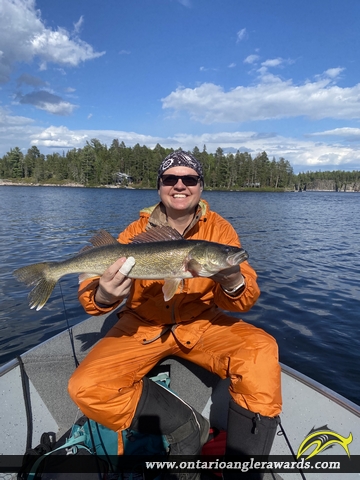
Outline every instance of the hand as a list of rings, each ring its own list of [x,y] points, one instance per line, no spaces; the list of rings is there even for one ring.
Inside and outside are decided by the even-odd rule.
[[[236,265],[223,270],[222,270],[216,274],[210,277],[213,280],[219,284],[226,289],[232,289],[238,285],[242,283],[243,279],[240,269],[239,265]]]
[[[109,305],[109,306],[124,298],[129,295],[132,283],[132,279],[129,278],[124,274],[119,271],[126,261],[126,257],[121,257],[105,271],[100,278],[99,283],[95,296],[95,302],[100,304]],[[132,268],[126,270],[128,274]]]

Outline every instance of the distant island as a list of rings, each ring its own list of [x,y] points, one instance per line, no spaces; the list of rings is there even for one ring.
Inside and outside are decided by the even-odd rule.
[[[158,167],[162,159],[174,150],[165,148],[158,144],[152,149],[138,144],[130,148],[115,138],[110,147],[93,138],[83,148],[71,149],[66,152],[43,155],[36,146],[31,147],[25,155],[17,146],[0,158],[0,185],[58,186],[83,187],[156,189]],[[204,171],[205,189],[212,190],[243,191],[293,191],[297,192],[312,191],[360,192],[360,172],[356,170],[350,172],[344,171],[306,172],[295,175],[291,164],[282,157],[269,159],[265,151],[254,157],[248,152],[225,153],[219,146],[215,153],[208,153],[204,144],[202,152],[196,146],[192,152],[202,163]]]

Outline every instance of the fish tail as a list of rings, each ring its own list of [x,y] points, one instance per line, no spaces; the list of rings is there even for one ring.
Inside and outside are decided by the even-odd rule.
[[[31,309],[36,308],[36,310],[40,310],[45,304],[49,298],[59,278],[54,274],[54,270],[52,267],[55,263],[45,262],[22,267],[14,271],[14,276],[20,281],[24,283],[28,286],[33,286],[33,288],[28,295],[29,303]]]

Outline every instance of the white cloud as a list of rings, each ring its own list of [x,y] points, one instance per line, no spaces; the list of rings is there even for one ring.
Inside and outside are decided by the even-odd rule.
[[[110,146],[113,140],[117,138],[128,146],[133,146],[138,143],[153,149],[158,143],[165,147],[172,148],[181,148],[192,150],[196,145],[201,149],[205,143],[208,152],[214,152],[219,147],[224,148],[231,147],[237,150],[250,152],[254,156],[259,153],[266,151],[270,160],[274,155],[277,159],[281,157],[289,160],[295,171],[303,171],[315,167],[332,169],[337,168],[358,168],[360,160],[360,153],[358,149],[353,149],[346,145],[332,145],[324,143],[316,143],[308,139],[304,140],[280,136],[274,133],[258,133],[254,131],[218,132],[205,133],[196,135],[192,134],[176,134],[170,137],[157,137],[131,132],[112,130],[70,130],[64,126],[58,127],[52,126],[35,134],[30,137],[31,144],[39,147],[41,151],[45,147],[53,149],[72,148],[82,148],[88,139],[97,138],[100,142]]]
[[[313,136],[318,136],[329,137],[327,136],[343,138],[348,140],[349,141],[355,141],[360,140],[360,128],[347,127],[344,127],[340,128],[336,128],[334,129],[321,132],[315,132],[307,135],[310,137]]]
[[[200,66],[199,70],[203,72],[213,71],[217,71],[219,69],[212,67],[213,68],[209,68],[202,66]]]
[[[1,0],[0,30],[1,36],[0,77],[0,83],[7,83],[16,63],[21,62],[31,63],[35,58],[39,63],[40,70],[46,69],[48,61],[64,66],[75,66],[84,61],[97,58],[106,52],[95,52],[92,46],[73,35],[63,28],[58,27],[56,31],[46,27],[42,20],[40,11],[35,9],[35,0]],[[80,27],[83,21],[81,17],[75,25],[75,34]]]
[[[285,62],[284,61],[282,58],[279,57],[274,59],[269,59],[261,63],[262,66],[267,67],[275,67],[280,65]]]
[[[259,83],[255,85],[245,86],[239,86],[227,92],[221,86],[210,83],[204,83],[195,88],[186,88],[180,87],[162,99],[163,109],[170,109],[187,112],[193,120],[206,124],[240,122],[306,116],[312,119],[334,118],[339,119],[355,119],[360,118],[360,84],[345,88],[334,85],[333,76],[329,77],[326,72],[313,82],[307,81],[301,84],[295,84],[290,80],[284,80],[277,76],[264,72],[264,76],[260,78]]]
[[[317,168],[330,169],[359,169],[360,161],[360,149],[345,144],[313,141],[310,137],[300,139],[282,136],[272,132],[240,131],[230,132],[224,131],[196,134],[179,133],[166,137],[151,136],[139,133],[114,130],[106,130],[84,129],[72,130],[65,126],[51,126],[45,129],[34,125],[33,119],[17,116],[12,116],[11,112],[0,107],[0,142],[1,148],[0,157],[16,146],[25,151],[33,145],[37,146],[44,155],[57,149],[60,153],[67,148],[82,148],[91,138],[97,138],[100,142],[110,146],[114,138],[124,142],[128,146],[133,146],[138,143],[153,148],[158,143],[165,147],[175,149],[180,147],[191,150],[196,146],[201,149],[205,144],[208,152],[215,152],[218,147],[225,149],[229,147],[242,151],[247,151],[253,155],[266,151],[270,159],[283,157],[290,162],[296,172]],[[360,129],[349,129],[343,129],[343,134],[353,135],[360,134]]]
[[[54,104],[50,102],[44,102],[40,104],[37,108],[47,111],[47,112],[55,115],[66,116],[70,115],[77,106],[65,101],[61,101],[60,103]]]
[[[336,79],[345,69],[340,67],[336,67],[338,68],[333,68],[329,69],[324,72],[324,75],[330,78]]]
[[[41,146],[63,148],[71,148],[80,146],[84,146],[87,140],[91,138],[85,133],[70,131],[67,127],[63,126],[57,127],[51,126],[38,134],[32,135],[32,139],[31,141],[32,145]]]
[[[25,151],[32,145],[30,143],[31,135],[40,133],[43,128],[37,127],[33,119],[26,117],[15,115],[7,108],[0,107],[0,143],[1,149],[0,156],[2,156],[13,148],[17,146]]]
[[[79,22],[74,23],[74,33],[76,34],[80,33],[81,28],[84,22],[84,18],[85,17],[81,16],[78,21]]]
[[[232,62],[232,63],[228,65],[228,68],[232,68],[236,67],[236,63]]]
[[[244,63],[251,64],[252,64],[256,63],[259,59],[261,57],[257,56],[259,55],[253,54],[245,58]]]
[[[246,28],[244,28],[242,29],[237,32],[237,43],[238,43],[247,38],[247,33]]]
[[[62,148],[66,147],[71,148],[80,148],[84,146],[87,140],[94,138],[98,139],[103,143],[110,145],[114,138],[118,138],[125,142],[125,144],[133,146],[137,143],[143,144],[151,148],[157,144],[164,140],[164,138],[140,134],[133,132],[129,132],[113,130],[71,130],[64,126],[59,127],[51,126],[40,132],[31,136],[31,144],[39,146],[42,146],[54,148]]]
[[[178,0],[179,3],[188,8],[192,7],[191,6],[191,1],[189,0]]]
[[[69,36],[69,34],[65,29],[59,28],[57,31],[53,31],[45,29],[40,33],[32,37],[30,41],[32,46],[31,53],[40,57],[43,62],[51,62],[62,65],[77,66],[80,62],[99,57],[105,52],[95,53],[90,45],[79,39],[72,40]]]
[[[1,107],[0,108],[0,128],[5,127],[7,127],[1,131],[6,132],[8,128],[9,129],[10,129],[15,126],[16,127],[27,125],[34,123],[34,120],[26,117],[20,116],[15,116],[11,114],[8,110]]]

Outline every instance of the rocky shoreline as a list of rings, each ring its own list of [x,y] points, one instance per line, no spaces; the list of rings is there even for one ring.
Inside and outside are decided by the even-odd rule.
[[[349,182],[330,180],[315,180],[311,182],[307,182],[302,189],[308,191],[327,191],[332,192],[330,191],[337,192],[355,192],[360,193],[360,182]]]
[[[360,183],[343,184],[339,185],[334,181],[328,181],[315,181],[307,184],[302,187],[296,188],[294,190],[286,189],[287,192],[333,192],[360,193]],[[52,183],[16,182],[0,179],[0,186],[13,186],[46,187],[62,187],[85,188],[87,187],[85,185],[72,182],[60,184]],[[93,188],[127,189],[135,189],[135,187],[118,185],[99,185],[91,187]],[[258,191],[260,190],[255,188],[254,191]]]
[[[67,187],[82,188],[86,188],[85,185],[72,182],[73,183],[54,184],[56,183],[37,183],[31,182],[27,183],[23,182],[13,182],[6,180],[0,179],[0,186],[13,186],[46,187]],[[133,189],[133,187],[126,187],[118,185],[99,185],[92,188],[103,188],[122,189],[126,188],[127,189]]]
[[[16,182],[5,180],[0,179],[0,186],[48,186],[69,187],[84,187],[84,185],[80,184],[72,183],[60,184],[56,184],[36,183]]]

